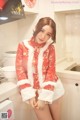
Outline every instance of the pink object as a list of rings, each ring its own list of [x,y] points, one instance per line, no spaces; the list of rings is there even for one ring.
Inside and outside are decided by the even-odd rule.
[[[0,9],[2,10],[4,8],[4,4],[5,5],[7,1],[5,0],[0,0]]]
[[[26,4],[29,8],[33,8],[35,6],[36,2],[36,0],[24,0]]]
[[[10,109],[7,110],[8,114],[8,118],[10,118],[12,114],[12,110]]]

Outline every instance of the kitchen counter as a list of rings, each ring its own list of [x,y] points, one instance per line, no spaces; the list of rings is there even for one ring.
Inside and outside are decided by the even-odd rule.
[[[68,61],[65,59],[60,62],[58,63],[57,61],[56,68],[57,71],[62,70],[66,70],[67,68],[76,64],[74,61]]]
[[[8,98],[12,95],[18,92],[18,89],[16,84],[12,82],[3,82],[5,83],[1,83],[0,86],[0,102]]]
[[[80,114],[79,116],[80,106],[79,108],[80,104],[80,72],[72,71],[69,70],[77,64],[76,62],[71,60],[69,61],[66,59],[65,59],[56,64],[56,68],[57,74],[60,78],[62,82],[65,92],[64,97],[63,95],[62,100],[61,104],[62,102],[61,111],[61,120],[80,120]]]
[[[73,81],[75,80],[78,81],[76,80],[80,81],[80,72],[74,71],[70,71],[70,68],[74,67],[77,63],[76,62],[72,60],[69,61],[66,59],[62,60],[61,62],[57,62],[56,67],[56,71],[59,77],[64,78],[68,80],[69,78],[69,80],[73,80]]]

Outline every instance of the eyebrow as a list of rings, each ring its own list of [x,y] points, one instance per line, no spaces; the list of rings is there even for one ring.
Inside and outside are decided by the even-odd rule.
[[[47,33],[51,35],[53,33],[49,32]],[[41,30],[45,30],[43,27]]]

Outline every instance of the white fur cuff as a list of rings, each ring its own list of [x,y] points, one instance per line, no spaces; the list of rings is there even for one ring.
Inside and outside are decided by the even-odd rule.
[[[46,101],[50,103],[52,103],[54,96],[54,92],[49,90],[43,89],[39,91],[39,95],[38,99],[41,100]]]
[[[25,101],[29,100],[30,98],[35,97],[35,89],[31,88],[33,87],[29,87],[21,90],[22,100]]]

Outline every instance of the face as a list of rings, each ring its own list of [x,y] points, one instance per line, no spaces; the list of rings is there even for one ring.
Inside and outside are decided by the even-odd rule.
[[[36,35],[35,40],[37,43],[41,44],[42,43],[46,43],[52,36],[52,32],[53,32],[52,28],[48,25],[44,25],[46,26],[43,26],[40,32]]]

